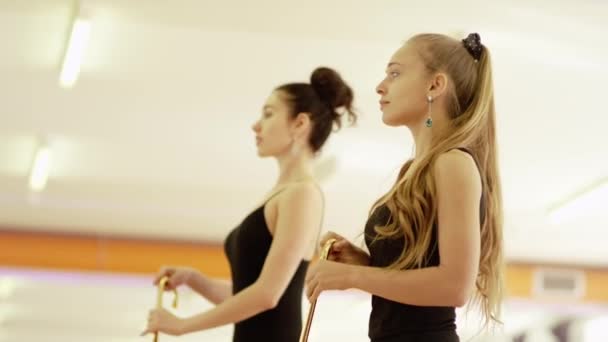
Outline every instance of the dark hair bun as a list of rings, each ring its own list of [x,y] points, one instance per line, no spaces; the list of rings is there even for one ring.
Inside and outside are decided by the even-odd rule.
[[[357,115],[353,109],[353,91],[337,72],[332,69],[324,67],[318,67],[310,76],[310,84],[319,98],[329,110],[331,114],[331,119],[339,129],[342,125],[342,115],[347,114],[349,123],[354,124],[357,120]],[[344,110],[337,111],[340,107]]]
[[[340,113],[336,112],[336,109],[340,108],[344,108],[348,115],[351,122],[355,121],[356,117],[352,108],[354,95],[352,90],[335,70],[325,67],[319,67],[311,73],[310,83],[322,102],[330,109],[337,124],[340,125]]]

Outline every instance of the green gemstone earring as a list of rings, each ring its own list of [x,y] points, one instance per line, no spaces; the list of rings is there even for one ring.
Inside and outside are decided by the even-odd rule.
[[[433,123],[433,121],[431,115],[432,104],[433,100],[432,96],[428,95],[427,97],[427,101],[429,106],[428,113],[428,118],[427,118],[425,123],[426,125],[426,127],[431,128]]]

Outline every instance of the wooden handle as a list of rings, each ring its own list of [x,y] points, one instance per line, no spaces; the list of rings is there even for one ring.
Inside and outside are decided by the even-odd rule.
[[[316,305],[316,300],[313,300],[310,305],[306,322],[301,334],[300,342],[307,342],[309,335],[312,322]],[[320,255],[319,260],[326,260],[328,257],[331,250],[332,245],[336,242],[336,239],[329,239],[324,245]]]
[[[169,278],[167,276],[163,276],[159,282],[157,294],[156,308],[162,308],[163,300],[163,295],[165,291]],[[178,294],[176,289],[174,289],[173,292],[174,294],[173,307],[176,308],[178,304]],[[158,342],[158,332],[155,332],[153,341]]]

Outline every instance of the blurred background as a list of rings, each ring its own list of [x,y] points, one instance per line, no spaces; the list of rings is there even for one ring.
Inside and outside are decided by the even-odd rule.
[[[608,76],[608,2],[599,0],[499,0],[495,1],[315,0],[303,1],[115,0],[0,0],[0,142],[0,342],[60,341],[121,342],[151,340],[151,336],[139,337],[156,296],[151,277],[162,264],[191,265],[212,276],[229,276],[222,241],[272,186],[278,170],[274,161],[258,159],[251,124],[258,118],[263,102],[274,87],[284,82],[306,81],[315,66],[335,67],[354,88],[361,115],[358,125],[332,136],[318,160],[315,169],[328,200],[324,230],[333,230],[359,242],[369,207],[392,183],[400,165],[413,153],[408,130],[385,127],[381,122],[375,90],[390,56],[411,34],[430,31],[461,37],[477,31],[493,55],[501,170],[504,196],[508,296],[504,304],[503,326],[490,333],[479,333],[479,317],[474,310],[459,309],[458,328],[463,341],[562,342],[567,341],[608,342],[608,151],[605,82]],[[354,290],[341,293],[327,292],[319,300],[311,341],[366,341],[370,297]],[[231,341],[231,325],[178,338],[162,337],[166,341]],[[186,290],[180,290],[179,316],[209,309],[210,304]]]

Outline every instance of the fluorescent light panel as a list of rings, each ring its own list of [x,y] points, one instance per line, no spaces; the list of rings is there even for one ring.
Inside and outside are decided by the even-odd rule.
[[[74,21],[67,49],[65,54],[62,68],[60,76],[60,85],[67,88],[72,87],[75,83],[78,77],[84,53],[90,37],[91,25],[90,21],[80,18],[78,18]]]
[[[29,186],[32,191],[38,192],[44,189],[46,185],[50,171],[52,155],[50,147],[46,146],[41,146],[36,152],[33,164],[31,169],[29,181]]]
[[[607,210],[608,196],[608,178],[606,178],[575,195],[553,209],[549,213],[549,218],[552,223],[558,224],[567,221],[588,216],[595,212],[596,213]]]

